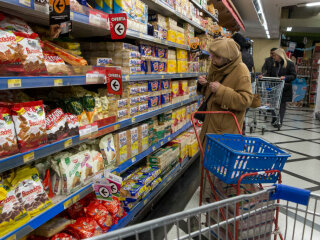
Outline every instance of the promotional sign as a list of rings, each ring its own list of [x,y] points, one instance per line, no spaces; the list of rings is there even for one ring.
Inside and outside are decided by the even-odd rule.
[[[189,39],[189,44],[190,50],[191,52],[195,52],[200,51],[200,42],[199,38],[195,37],[197,38],[193,38]]]
[[[125,38],[126,34],[127,26],[127,14],[125,13],[117,13],[115,14],[109,14],[109,20],[111,36],[112,39],[121,39]]]
[[[64,37],[68,37],[71,30],[72,26],[70,19],[70,0],[49,0],[49,15],[50,31],[50,35],[52,39],[57,38],[61,36]]]
[[[296,79],[293,81],[292,82],[292,86],[293,96],[292,101],[294,102],[298,102],[302,101],[305,97],[307,90],[308,85],[307,84],[306,80],[302,78],[303,79]]]
[[[107,67],[106,72],[106,77],[107,89],[108,93],[118,95],[122,95],[122,73],[121,68],[117,67]]]

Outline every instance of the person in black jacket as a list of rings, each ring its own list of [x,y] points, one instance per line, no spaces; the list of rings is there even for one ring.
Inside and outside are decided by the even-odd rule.
[[[292,101],[292,86],[291,82],[296,79],[296,72],[294,63],[288,58],[285,52],[282,48],[280,48],[274,51],[274,53],[273,60],[274,58],[274,63],[272,67],[273,68],[267,69],[267,74],[266,72],[265,76],[270,77],[278,77],[285,82],[283,90],[281,102],[280,107],[280,122],[277,122],[277,120],[275,112],[273,110],[273,118],[272,123],[276,128],[280,128],[282,124],[284,117],[286,109],[286,103],[290,101]]]
[[[270,51],[270,57],[266,58],[265,61],[264,65],[262,67],[262,74],[267,74],[265,73],[270,72],[274,64],[274,60],[273,58],[275,49],[276,50],[278,49],[276,48],[272,48]]]
[[[251,44],[246,38],[239,33],[236,33],[232,35],[232,37],[236,43],[240,46],[240,50],[242,55],[242,61],[244,62],[251,73],[253,72],[254,65],[254,61],[252,56],[249,51]]]

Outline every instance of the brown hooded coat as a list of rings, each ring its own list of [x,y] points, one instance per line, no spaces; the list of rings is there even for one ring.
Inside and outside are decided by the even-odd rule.
[[[207,111],[232,111],[236,116],[240,126],[242,126],[246,110],[251,105],[253,97],[251,87],[251,79],[250,74],[246,66],[242,61],[239,45],[235,43],[235,41],[231,39],[224,39],[220,38],[214,40],[210,48],[210,51],[219,56],[228,59],[230,62],[226,65],[220,68],[214,65],[211,65],[208,76],[208,84],[202,87],[197,93],[203,95],[207,99],[211,92],[209,85],[210,82],[217,81],[219,82],[225,77],[217,92],[211,96],[207,104]],[[202,128],[200,136],[202,143],[204,143],[206,133],[212,133],[221,134],[226,133],[237,134],[239,133],[235,123],[231,115],[217,114],[213,115],[206,115]]]

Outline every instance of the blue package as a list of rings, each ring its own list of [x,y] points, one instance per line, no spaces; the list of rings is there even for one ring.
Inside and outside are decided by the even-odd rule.
[[[158,72],[166,72],[166,62],[162,61],[159,61],[158,64]]]
[[[146,60],[141,60],[141,71],[143,72],[147,72],[147,64]]]
[[[171,102],[171,93],[165,93],[167,94],[162,94],[161,97],[161,102],[162,106],[164,104],[166,104]]]
[[[150,63],[150,71],[151,73],[155,73],[159,72],[159,61],[155,60],[151,60]],[[149,66],[148,68],[148,73],[149,71]]]
[[[141,56],[149,56],[149,57],[153,56],[153,47],[149,45],[141,44],[140,47],[140,52]]]
[[[153,80],[155,81],[148,81],[148,91],[151,92],[159,91],[160,87],[160,84],[158,80]]]
[[[154,107],[159,106],[160,102],[160,95],[156,96],[153,96],[149,97],[148,102],[148,107],[150,108]]]
[[[171,90],[171,80],[161,80],[161,90]]]
[[[167,58],[167,54],[168,50],[164,48],[156,47],[155,48],[155,57],[162,58]]]

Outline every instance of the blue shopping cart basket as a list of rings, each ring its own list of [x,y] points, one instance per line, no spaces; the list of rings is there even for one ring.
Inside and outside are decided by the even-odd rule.
[[[286,161],[290,155],[284,151],[260,138],[254,137],[248,137],[240,135],[230,134],[214,135],[216,134],[207,134],[207,140],[203,165],[204,167],[221,180],[228,184],[236,184],[241,175],[248,173],[259,172],[270,170],[277,170],[282,171]],[[264,173],[244,178],[241,183],[245,184],[252,183],[275,183],[278,179],[280,173]]]

